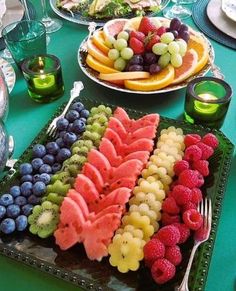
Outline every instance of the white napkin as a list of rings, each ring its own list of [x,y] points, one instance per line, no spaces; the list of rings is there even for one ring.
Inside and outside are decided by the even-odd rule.
[[[6,6],[5,1],[7,0],[0,0],[0,27],[2,24],[2,18],[6,11]]]

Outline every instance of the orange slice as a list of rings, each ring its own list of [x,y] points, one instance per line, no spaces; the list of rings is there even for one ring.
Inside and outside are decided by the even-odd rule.
[[[131,72],[121,72],[109,74],[106,74],[100,73],[99,78],[106,81],[114,81],[123,80],[140,79],[149,78],[150,76],[151,75],[147,72],[139,71],[133,71]]]
[[[198,56],[198,60],[197,65],[194,72],[195,73],[199,72],[207,63],[209,58],[208,48],[208,44],[207,43],[202,36],[194,34],[190,34],[190,38],[188,43],[188,47],[189,49],[193,49],[197,52]]]
[[[89,53],[86,58],[86,62],[88,66],[96,71],[97,71],[101,73],[109,74],[110,73],[114,73],[118,72],[118,71],[112,68],[105,65],[98,61],[92,56]]]
[[[105,53],[103,52],[96,46],[92,43],[91,39],[88,39],[87,42],[88,49],[88,53],[92,56],[97,60],[109,67],[113,68],[113,61],[109,59]]]
[[[133,90],[146,91],[151,91],[160,89],[170,85],[174,78],[174,69],[172,65],[168,65],[166,68],[162,69],[159,73],[151,75],[150,78],[149,78],[142,80],[134,81],[130,80],[126,80],[124,83],[126,88]]]
[[[109,50],[109,48],[105,45],[104,34],[103,36],[103,31],[99,30],[100,31],[95,31],[92,38],[92,42],[94,43],[96,47],[100,49],[100,50],[106,54],[108,54]]]
[[[188,50],[183,58],[183,63],[179,68],[175,68],[175,76],[173,81],[172,84],[177,84],[183,81],[195,73],[195,70],[198,63],[198,56],[197,52],[193,49],[189,49],[191,50]]]

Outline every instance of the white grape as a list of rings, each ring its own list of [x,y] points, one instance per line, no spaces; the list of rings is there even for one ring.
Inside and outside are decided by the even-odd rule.
[[[127,41],[128,41],[129,37],[129,33],[126,31],[122,31],[118,34],[117,39],[121,39],[119,38],[124,39]]]
[[[133,57],[134,53],[132,49],[128,47],[124,48],[121,50],[121,57],[126,60],[129,60]]]
[[[110,49],[108,53],[108,55],[109,59],[114,60],[118,59],[120,56],[120,54],[118,50],[116,49]]]
[[[157,43],[153,45],[152,50],[154,54],[159,55],[165,55],[163,54],[167,53],[168,49],[168,45],[163,43]]]
[[[124,39],[120,39],[122,38],[118,39],[115,41],[114,46],[117,50],[121,51],[122,49],[127,47],[127,45],[128,45],[126,40]]]
[[[170,52],[169,54],[168,52],[160,56],[159,60],[158,61],[158,65],[162,68],[166,67],[170,62],[171,58]]]
[[[110,35],[106,37],[105,40],[105,45],[110,48],[113,48],[113,46],[116,40],[113,36]]]
[[[163,43],[168,44],[174,40],[175,39],[173,33],[169,32],[165,32],[167,33],[163,33],[161,36],[160,41]]]
[[[182,57],[186,54],[187,48],[187,44],[183,39],[179,39],[177,42],[177,43],[179,47],[179,53]]]
[[[173,41],[169,43],[168,46],[168,50],[170,53],[171,54],[175,54],[179,53],[180,47],[177,42]]]
[[[124,70],[126,66],[126,62],[123,58],[119,57],[114,63],[114,68],[119,71],[123,71]]]
[[[180,67],[182,64],[183,63],[181,55],[177,53],[178,54],[172,54],[171,57],[171,64],[176,68]]]

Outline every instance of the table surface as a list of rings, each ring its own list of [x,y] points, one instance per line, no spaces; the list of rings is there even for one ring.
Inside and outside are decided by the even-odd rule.
[[[15,140],[15,147],[14,158],[19,157],[28,146],[37,134],[60,105],[67,100],[74,81],[81,80],[85,86],[82,95],[109,103],[145,111],[156,112],[164,116],[182,120],[184,102],[185,89],[165,94],[146,95],[126,94],[110,90],[94,83],[83,74],[77,63],[77,51],[81,41],[87,34],[87,27],[63,20],[63,28],[57,32],[50,35],[51,40],[48,47],[48,52],[55,55],[60,58],[62,65],[65,87],[65,94],[59,99],[49,104],[38,104],[33,102],[29,97],[27,92],[26,85],[20,72],[16,69],[17,79],[16,84],[10,96],[9,114],[6,123],[9,134],[13,135]],[[236,289],[236,229],[235,216],[236,196],[235,192],[236,186],[236,157],[234,153],[233,161],[223,202],[221,216],[206,285],[205,291],[228,291]],[[51,290],[56,291],[65,290],[69,291],[78,290],[77,287],[32,268],[19,263],[3,256],[0,256],[0,290],[5,291],[11,291],[15,290],[22,291],[38,291]],[[226,80],[233,88],[236,92],[236,52],[211,40],[216,55],[215,64],[221,68]],[[234,95],[227,116],[223,126],[221,129],[232,142],[236,145],[236,116],[235,112],[236,102]],[[37,18],[41,17],[40,1],[36,0],[31,0],[37,11]],[[191,18],[186,22],[195,29],[197,29]],[[57,17],[52,11],[48,5],[49,16]]]

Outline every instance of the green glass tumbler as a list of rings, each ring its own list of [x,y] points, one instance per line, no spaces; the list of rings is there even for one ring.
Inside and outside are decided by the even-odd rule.
[[[56,56],[52,55],[38,55],[31,57],[24,60],[21,67],[25,79],[27,83],[29,95],[35,101],[41,103],[48,103],[62,96],[64,92],[64,85],[62,76],[61,65],[59,60]]]
[[[231,99],[232,94],[232,90],[229,84],[224,81],[224,80],[213,77],[200,77],[195,79],[188,83],[187,88],[185,102],[185,109],[184,116],[186,121],[193,124],[197,123],[212,128],[220,128],[222,125],[226,116]]]
[[[31,56],[38,54],[46,54],[46,31],[45,27],[41,22],[34,20],[23,20],[16,22],[12,23],[4,27],[2,31],[2,35],[7,47],[11,53],[12,57],[20,70],[23,60]]]

